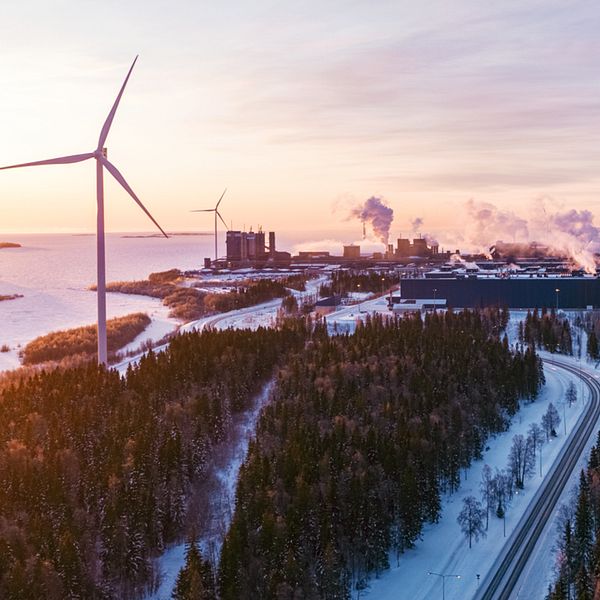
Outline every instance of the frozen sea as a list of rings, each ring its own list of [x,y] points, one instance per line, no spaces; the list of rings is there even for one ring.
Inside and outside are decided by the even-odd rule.
[[[7,344],[13,351],[0,354],[0,370],[18,366],[18,348],[37,336],[57,330],[96,322],[96,294],[88,289],[96,280],[96,235],[58,234],[2,234],[0,240],[20,243],[23,247],[0,249],[0,294],[22,294],[23,298],[0,302],[0,345]],[[175,235],[167,239],[156,237],[124,237],[129,234],[107,234],[106,245],[107,281],[142,279],[152,272],[173,268],[192,269],[202,267],[204,256],[212,256],[213,237],[209,235]],[[119,316],[136,311],[147,311],[153,319],[153,334],[159,338],[177,324],[168,317],[168,311],[158,300],[141,296],[131,296],[120,294],[108,294],[107,309],[109,317]]]

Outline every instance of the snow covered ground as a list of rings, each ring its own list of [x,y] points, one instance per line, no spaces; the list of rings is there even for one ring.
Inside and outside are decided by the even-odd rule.
[[[568,503],[574,490],[578,484],[580,471],[586,468],[590,450],[596,439],[594,434],[586,446],[584,454],[580,458],[574,471],[565,487],[553,516],[547,523],[519,581],[516,587],[517,591],[517,597],[535,600],[544,600],[549,584],[554,581],[554,567],[556,562],[555,547],[558,535],[557,530],[559,522],[559,505]],[[600,370],[595,369],[594,365],[584,361],[580,361],[573,357],[560,357],[566,362],[570,363],[577,368],[582,368],[600,380]],[[551,357],[549,353],[541,352],[542,357]],[[581,383],[578,388],[578,394],[581,395]],[[596,430],[600,428],[600,423],[598,423]]]
[[[422,541],[417,543],[415,548],[402,555],[397,567],[394,557],[390,558],[391,569],[370,584],[370,589],[360,597],[382,600],[423,600],[441,596],[443,579],[435,575],[428,575],[429,572],[460,575],[460,579],[447,577],[445,593],[448,600],[471,598],[476,593],[478,584],[494,564],[496,557],[519,521],[543,479],[537,470],[535,476],[527,481],[524,489],[515,496],[506,516],[506,538],[504,534],[502,521],[491,515],[486,538],[468,547],[468,540],[462,536],[456,520],[462,506],[462,499],[470,494],[480,498],[479,486],[483,465],[488,464],[492,467],[502,468],[506,466],[510,446],[514,435],[520,433],[525,435],[530,423],[539,422],[550,401],[558,407],[561,418],[566,415],[567,435],[571,432],[580,417],[587,397],[581,398],[581,387],[578,387],[579,400],[570,408],[561,402],[572,376],[554,366],[545,366],[547,383],[539,397],[534,403],[524,404],[513,420],[510,430],[490,440],[483,459],[474,463],[467,471],[459,491],[444,498],[442,518],[439,523],[425,526]],[[552,569],[552,560],[544,548],[535,567],[534,575],[527,584],[529,592],[521,597],[530,599],[543,598]],[[548,467],[557,457],[565,441],[564,425],[562,422],[557,437],[543,447],[543,472],[545,476]],[[550,547],[554,544],[551,538],[548,542]]]
[[[215,484],[214,493],[212,493],[207,517],[208,527],[206,532],[199,541],[203,554],[208,557],[218,557],[224,536],[230,524],[235,504],[235,493],[239,470],[247,454],[249,443],[254,434],[260,411],[268,399],[272,386],[270,381],[257,397],[252,408],[241,416],[236,426],[232,444],[224,454],[216,452],[219,457],[213,476]],[[180,543],[168,548],[158,560],[158,568],[160,575],[160,586],[155,592],[146,596],[146,600],[169,600],[179,571],[185,562],[186,543]]]

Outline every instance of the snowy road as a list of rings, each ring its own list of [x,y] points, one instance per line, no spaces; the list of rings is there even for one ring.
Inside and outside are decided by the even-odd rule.
[[[553,465],[546,482],[539,490],[499,557],[499,566],[497,570],[488,574],[475,598],[477,600],[508,600],[520,592],[517,585],[533,551],[547,523],[551,518],[556,508],[559,499],[588,444],[589,438],[595,438],[596,424],[600,416],[600,385],[596,378],[572,366],[564,361],[545,359],[546,363],[568,371],[574,376],[583,379],[590,392],[590,400],[584,417],[563,450],[559,459]]]
[[[442,596],[442,578],[429,576],[428,572],[460,574],[460,579],[447,579],[445,587],[446,600],[469,600],[476,595],[488,573],[497,569],[498,559],[511,535],[517,529],[535,496],[539,487],[544,485],[547,479],[546,469],[560,459],[562,451],[571,438],[571,434],[583,420],[589,393],[587,389],[580,390],[579,399],[569,408],[560,403],[573,377],[568,371],[545,364],[546,384],[534,402],[523,402],[520,409],[513,419],[509,430],[488,438],[483,459],[474,461],[465,473],[459,490],[442,498],[443,510],[439,523],[424,525],[422,540],[402,555],[397,563],[395,555],[390,555],[390,569],[369,582],[369,590],[360,594],[360,600],[433,600]],[[562,423],[557,436],[544,445],[543,454],[544,473],[541,477],[538,471],[515,496],[506,515],[506,538],[503,531],[503,521],[495,517],[490,518],[487,536],[469,548],[468,540],[461,535],[456,520],[464,498],[470,495],[479,496],[482,470],[486,464],[494,468],[504,468],[514,434],[527,435],[528,428],[533,421],[539,423],[550,402],[560,407],[561,416],[566,423],[566,428]],[[518,596],[530,600],[543,600],[551,572],[551,558],[543,557],[542,561],[537,565],[529,588],[532,593]],[[564,360],[577,366],[575,360]],[[554,541],[553,537],[549,542],[550,548]]]

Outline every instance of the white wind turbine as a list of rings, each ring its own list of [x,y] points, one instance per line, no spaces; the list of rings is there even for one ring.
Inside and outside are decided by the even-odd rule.
[[[218,249],[217,242],[218,238],[217,223],[217,216],[225,226],[226,230],[229,229],[226,223],[221,215],[218,210],[218,208],[228,188],[225,188],[215,207],[211,209],[203,209],[193,210],[190,212],[214,212],[214,233],[215,255],[215,261],[219,260],[218,259]]]
[[[98,315],[98,364],[107,365],[106,303],[105,247],[104,220],[104,202],[103,167],[108,170],[152,221],[165,237],[169,237],[164,231],[136,195],[117,168],[108,161],[105,143],[117,109],[125,88],[138,57],[136,56],[114,103],[101,130],[97,147],[93,152],[50,159],[8,166],[0,168],[2,170],[22,167],[74,163],[81,162],[92,158],[96,160],[97,200],[97,293]]]

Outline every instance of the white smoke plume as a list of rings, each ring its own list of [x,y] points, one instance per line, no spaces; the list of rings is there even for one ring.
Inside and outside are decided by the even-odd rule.
[[[479,271],[480,269],[476,263],[467,261],[459,254],[452,254],[450,257],[450,262],[454,264],[462,264],[465,269],[470,269]]]
[[[389,207],[379,198],[374,196],[367,199],[362,205],[351,210],[350,218],[358,218],[365,225],[369,226],[380,241],[387,245],[389,238],[389,233],[391,224],[393,220],[393,209]]]
[[[470,200],[465,204],[469,220],[465,229],[465,242],[472,250],[485,253],[497,241],[525,243],[534,241],[548,246],[550,254],[569,257],[575,265],[584,268],[587,272],[594,273],[598,262],[594,254],[600,253],[600,229],[593,224],[593,214],[587,210],[557,210],[550,199],[543,197],[528,207],[533,215],[529,220],[510,211],[502,210],[490,203]]]
[[[422,218],[420,217],[416,217],[411,223],[413,233],[418,233],[424,222]]]
[[[424,219],[420,217],[417,217],[411,221],[412,233],[414,234],[418,233],[421,228],[423,227],[424,223]],[[421,233],[422,237],[427,241],[428,246],[437,246],[439,245],[435,237],[429,233]]]
[[[424,232],[423,237],[426,241],[428,246],[439,246],[439,244],[436,238],[430,234],[429,233],[425,233]]]
[[[471,199],[466,204],[467,211],[470,219],[467,229],[467,237],[471,243],[486,249],[494,242],[499,239],[506,241],[519,241],[529,239],[529,230],[527,221],[511,212],[501,210],[492,204],[485,202],[476,202]]]
[[[593,214],[587,210],[580,211],[572,209],[561,212],[550,213],[546,208],[544,200],[540,202],[542,217],[538,218],[538,223],[540,227],[540,237],[543,236],[543,230],[547,232],[547,237],[541,238],[555,251],[569,256],[575,264],[583,268],[588,272],[594,273],[598,263],[595,254],[600,253],[600,229],[593,224]]]

